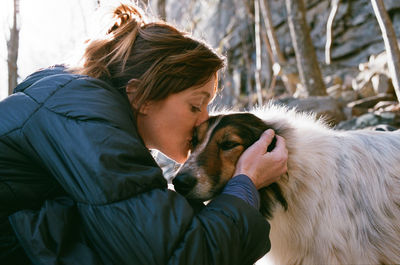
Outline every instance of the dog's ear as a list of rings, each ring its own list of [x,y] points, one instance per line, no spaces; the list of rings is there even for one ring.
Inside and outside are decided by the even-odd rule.
[[[240,113],[242,114],[232,115],[232,121],[228,121],[232,124],[235,124],[238,130],[237,131],[239,135],[244,141],[243,146],[247,148],[259,139],[263,132],[268,129],[275,129],[256,116],[250,113]]]

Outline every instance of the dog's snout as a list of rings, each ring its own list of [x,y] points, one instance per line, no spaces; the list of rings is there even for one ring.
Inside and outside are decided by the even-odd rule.
[[[183,195],[185,195],[191,191],[196,184],[197,182],[196,178],[191,175],[187,173],[180,173],[172,180],[174,187],[177,192]]]

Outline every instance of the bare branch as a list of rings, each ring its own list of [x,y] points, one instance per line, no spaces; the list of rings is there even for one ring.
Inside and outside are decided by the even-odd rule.
[[[325,61],[328,66],[331,62],[331,52],[332,40],[333,36],[332,29],[334,20],[337,14],[338,8],[339,8],[340,0],[332,0],[331,5],[331,10],[328,19],[326,29],[326,36],[325,55]]]
[[[389,70],[391,75],[392,81],[398,101],[400,101],[400,54],[399,47],[393,26],[388,14],[385,8],[383,0],[371,0],[372,5],[377,19],[382,33],[383,40],[384,40],[387,57]]]
[[[17,62],[18,58],[19,40],[19,29],[18,25],[19,13],[19,0],[14,0],[13,7],[14,7],[13,14],[13,24],[10,29],[10,33],[9,38],[7,41],[7,45],[8,55],[7,59],[8,69],[8,95],[12,94],[14,88],[16,87],[18,78],[18,71]]]
[[[274,88],[275,82],[278,75],[282,75],[282,80],[285,86],[287,91],[291,94],[295,93],[296,87],[296,80],[298,79],[295,74],[292,73],[288,74],[284,72],[286,71],[281,71],[281,69],[286,67],[286,61],[280,49],[280,46],[277,38],[275,32],[272,20],[270,6],[267,0],[260,0],[260,4],[261,10],[263,16],[265,28],[267,32],[268,42],[265,43],[270,46],[271,52],[271,57],[274,64],[274,69],[280,69],[280,71],[274,71],[274,76],[271,82],[270,88]]]
[[[167,15],[166,14],[166,0],[157,0],[157,7],[158,15],[161,19],[166,20]]]
[[[302,84],[304,88],[299,92],[299,96],[312,96],[325,95],[327,94],[319,65],[311,37],[309,28],[306,19],[306,9],[303,0],[286,0],[286,4],[290,33],[295,51],[297,66]]]
[[[260,36],[261,32],[260,27],[260,15],[259,0],[254,0],[255,25],[255,34],[256,54],[256,65],[255,78],[257,95],[257,99],[259,106],[261,106],[263,102],[262,95],[261,80],[260,76],[261,72],[261,40]]]

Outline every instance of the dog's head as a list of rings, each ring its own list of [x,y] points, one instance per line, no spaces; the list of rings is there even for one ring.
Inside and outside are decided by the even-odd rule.
[[[249,113],[234,113],[230,114],[213,116],[197,128],[193,137],[191,154],[188,159],[182,166],[173,180],[175,190],[189,199],[205,201],[210,199],[220,193],[225,185],[232,177],[234,173],[237,161],[242,153],[259,138],[264,131],[270,128],[277,130],[254,115]],[[272,150],[275,143],[275,138],[273,142],[268,148],[268,151]],[[279,186],[275,185],[280,194]],[[267,216],[271,213],[264,211]]]

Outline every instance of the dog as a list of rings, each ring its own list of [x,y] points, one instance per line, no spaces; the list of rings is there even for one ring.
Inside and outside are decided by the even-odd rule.
[[[256,141],[265,130],[270,128],[286,139],[286,146],[289,152],[287,173],[275,183],[260,190],[261,212],[269,221],[271,225],[270,239],[272,247],[266,257],[275,264],[400,264],[400,131],[388,132],[367,130],[339,131],[330,128],[323,119],[317,119],[315,115],[301,112],[281,106],[271,104],[248,112],[228,112],[212,116],[197,128],[192,140],[193,144],[191,154],[186,162],[182,165],[173,181],[176,191],[191,199],[204,201],[209,200],[220,193],[235,171],[235,165],[242,152]]]

